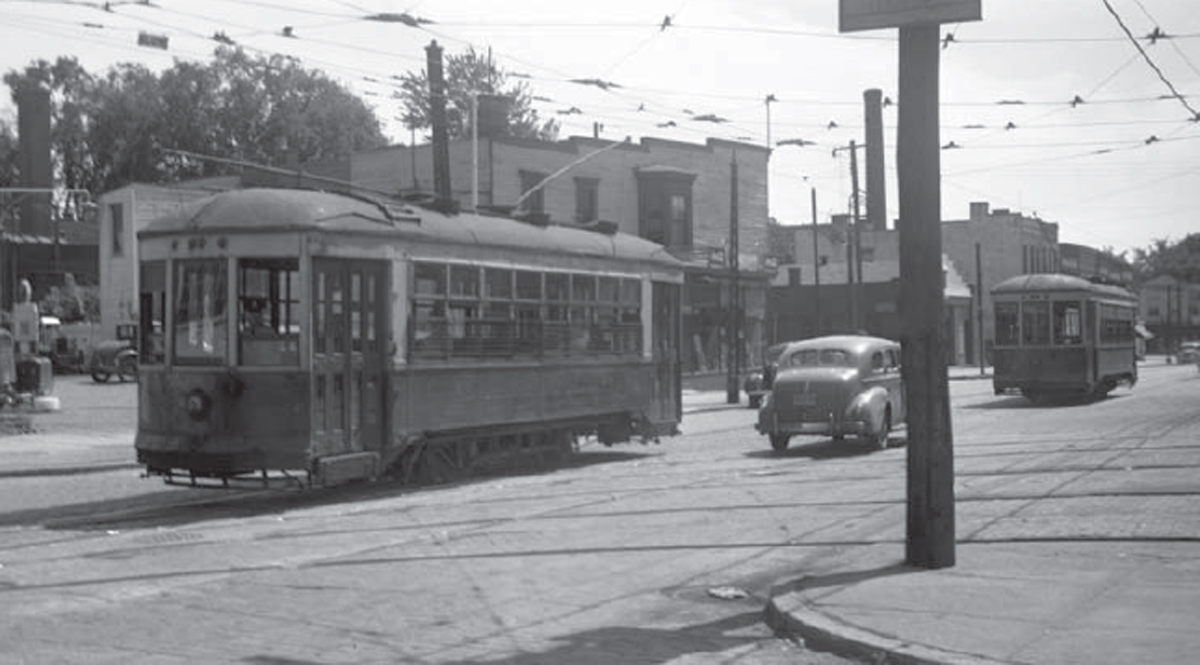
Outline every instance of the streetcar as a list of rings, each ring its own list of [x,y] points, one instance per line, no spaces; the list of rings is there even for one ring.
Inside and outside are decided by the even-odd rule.
[[[524,221],[497,215],[440,212],[386,198],[320,191],[264,188],[227,191],[192,203],[153,221],[139,233],[139,402],[136,453],[146,472],[174,483],[227,486],[233,481],[292,481],[309,486],[327,486],[388,475],[409,482],[440,482],[530,459],[561,460],[586,436],[608,444],[675,434],[682,414],[679,346],[683,265],[657,244],[601,225],[596,229]]]
[[[1139,309],[1136,295],[1120,287],[1094,283],[1080,277],[1063,274],[1028,274],[1007,279],[991,289],[994,306],[995,333],[993,386],[996,394],[1018,391],[1032,401],[1039,402],[1072,397],[1103,397],[1120,385],[1134,386],[1138,377],[1134,323]]]

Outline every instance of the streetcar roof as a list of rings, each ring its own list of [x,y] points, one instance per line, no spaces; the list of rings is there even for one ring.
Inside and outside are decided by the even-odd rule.
[[[139,237],[199,232],[302,231],[378,234],[453,243],[552,251],[557,253],[645,261],[681,268],[683,264],[668,253],[662,246],[637,236],[619,232],[611,234],[559,225],[538,225],[504,217],[465,213],[450,214],[337,193],[307,190],[254,188],[222,192],[187,204],[151,222],[139,233]]]
[[[1132,299],[1136,296],[1127,290],[1117,286],[1093,283],[1081,277],[1066,274],[1054,273],[1037,273],[1020,275],[1004,280],[991,289],[992,294],[1011,294],[1029,292],[1062,291],[1084,291],[1097,295],[1104,295],[1127,299]]]

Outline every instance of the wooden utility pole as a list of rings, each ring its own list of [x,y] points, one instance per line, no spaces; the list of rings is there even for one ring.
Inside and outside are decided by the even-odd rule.
[[[850,159],[852,194],[852,208],[851,231],[847,241],[853,245],[854,275],[853,281],[850,285],[851,315],[851,331],[856,332],[862,328],[860,311],[861,307],[862,261],[861,255],[860,222],[860,194],[857,159],[857,146],[855,140],[850,140]]]
[[[899,194],[900,304],[905,323],[902,344],[903,367],[902,374],[907,403],[907,523],[906,560],[910,565],[926,568],[950,567],[955,564],[954,479],[952,433],[945,357],[943,353],[942,317],[944,292],[941,250],[939,110],[939,24],[981,20],[981,0],[888,0],[839,0],[839,31],[844,32],[899,27],[899,92],[897,162]]]
[[[740,333],[741,328],[739,262],[738,193],[738,166],[735,151],[731,159],[731,211],[727,257],[730,276],[730,290],[727,335],[727,403],[734,404],[739,402],[739,382],[741,346]]]
[[[811,190],[811,207],[813,242],[813,259],[815,318],[815,331],[818,336],[821,332],[821,295],[819,241],[817,210],[817,202],[815,186]]]
[[[952,431],[942,329],[944,287],[943,283],[940,199],[939,92],[939,28],[936,23],[899,27],[899,94],[897,160],[899,195],[899,237],[902,310],[905,322],[903,345],[903,378],[907,403],[907,480],[908,486],[906,560],[910,565],[933,569],[955,565],[955,518]]]

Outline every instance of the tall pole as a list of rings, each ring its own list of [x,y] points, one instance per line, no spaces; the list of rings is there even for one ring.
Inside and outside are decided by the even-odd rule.
[[[912,566],[933,569],[955,565],[954,477],[952,435],[947,377],[942,335],[943,289],[940,200],[939,103],[939,25],[934,23],[899,27],[899,93],[897,163],[899,194],[899,235],[901,278],[901,308],[905,323],[902,351],[903,378],[907,402],[907,519],[906,560]]]
[[[478,149],[479,135],[478,131],[479,113],[479,98],[477,92],[472,92],[471,97],[471,117],[472,139],[472,212],[478,212],[479,202],[479,153]]]
[[[427,74],[430,97],[430,116],[432,128],[433,170],[436,197],[441,203],[450,202],[452,195],[449,164],[449,142],[446,113],[447,91],[444,75],[441,46],[434,40],[426,47],[427,57]]]
[[[818,336],[821,332],[821,304],[819,242],[817,211],[817,200],[815,187],[811,187],[811,206],[813,241],[814,279],[814,294],[815,310],[816,332]]]
[[[865,142],[865,164],[866,214],[867,228],[874,230],[885,230],[887,225],[884,150],[882,119],[881,90],[877,89],[864,90]]]
[[[738,166],[735,151],[731,160],[731,214],[730,218],[728,259],[731,292],[729,300],[730,306],[727,330],[727,403],[735,404],[739,402],[738,378],[740,369],[740,293],[739,270],[738,187]]]
[[[985,374],[985,366],[986,362],[984,344],[985,337],[984,324],[983,285],[981,251],[981,244],[976,242],[975,248],[976,282],[976,299],[977,337],[978,341],[977,354],[981,377]]]
[[[851,286],[850,298],[851,302],[851,327],[853,331],[858,331],[862,327],[860,323],[860,296],[862,280],[862,266],[860,232],[860,194],[857,161],[857,147],[855,141],[851,139],[850,146],[850,157],[851,179],[853,192],[852,197],[852,209],[851,232],[848,241],[853,244],[854,276],[854,282]]]

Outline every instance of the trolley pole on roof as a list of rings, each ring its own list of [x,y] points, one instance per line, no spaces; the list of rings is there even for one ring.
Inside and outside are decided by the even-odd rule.
[[[955,565],[955,518],[953,452],[946,361],[943,352],[942,318],[944,293],[941,254],[939,110],[939,24],[980,20],[982,0],[893,0],[887,4],[868,0],[839,0],[839,28],[841,32],[899,27],[899,93],[897,159],[899,194],[900,303],[905,322],[903,341],[903,379],[907,403],[907,516],[906,563],[931,570]]]

